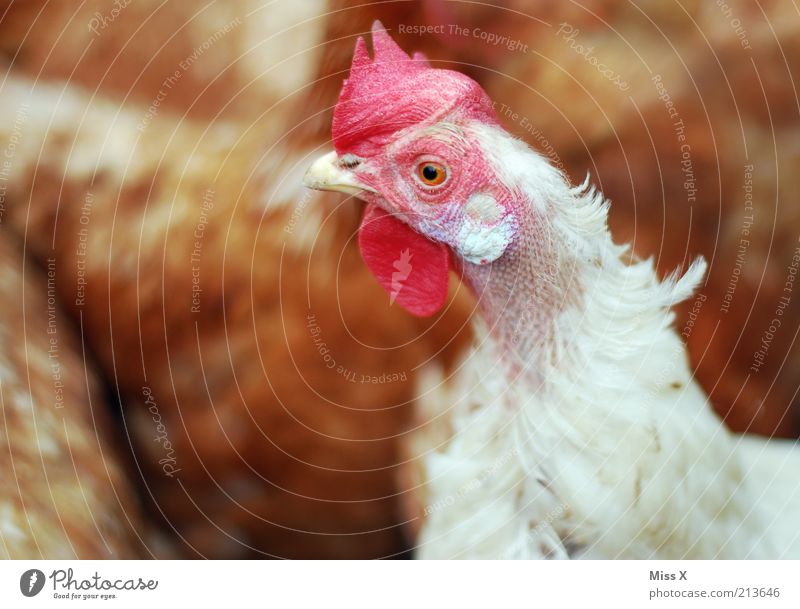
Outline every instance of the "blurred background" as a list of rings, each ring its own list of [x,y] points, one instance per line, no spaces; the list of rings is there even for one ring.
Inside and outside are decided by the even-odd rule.
[[[389,301],[365,268],[353,240],[362,205],[344,197],[304,191],[299,181],[312,158],[330,145],[330,117],[357,38],[378,18],[405,50],[422,50],[436,66],[461,70],[480,82],[497,105],[504,125],[580,183],[588,173],[612,202],[612,232],[666,274],[702,253],[711,264],[701,295],[681,306],[676,324],[713,406],[734,430],[789,437],[799,436],[800,295],[792,294],[791,262],[800,244],[800,100],[800,9],[792,0],[640,0],[470,2],[435,0],[383,2],[227,0],[223,1],[87,0],[80,3],[0,0],[0,290],[4,307],[0,331],[0,556],[15,558],[368,558],[413,556],[415,466],[406,449],[408,432],[421,422],[414,414],[415,383],[426,366],[452,366],[469,346],[471,303],[462,289],[442,315],[415,320]]]

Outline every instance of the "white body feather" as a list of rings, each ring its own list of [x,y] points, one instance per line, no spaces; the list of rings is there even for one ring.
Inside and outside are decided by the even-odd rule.
[[[508,181],[527,192],[533,204],[554,207],[553,227],[564,250],[559,254],[579,261],[569,281],[580,287],[580,305],[567,305],[552,316],[553,335],[543,343],[535,336],[525,336],[531,355],[521,368],[500,357],[501,346],[489,331],[479,330],[479,343],[453,377],[445,380],[437,370],[429,369],[419,393],[420,418],[428,422],[413,439],[414,451],[424,462],[424,522],[417,547],[421,558],[800,558],[800,450],[793,443],[740,438],[730,433],[712,410],[692,374],[683,344],[672,327],[674,304],[689,297],[703,278],[705,262],[695,262],[683,276],[659,281],[651,261],[622,262],[627,249],[613,244],[606,225],[607,204],[592,190],[569,188],[559,173],[535,153],[498,129],[475,127],[486,153]]]

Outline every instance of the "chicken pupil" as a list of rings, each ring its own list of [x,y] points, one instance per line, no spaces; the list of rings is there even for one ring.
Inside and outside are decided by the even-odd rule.
[[[432,165],[428,164],[423,167],[422,173],[425,180],[430,181],[435,181],[438,177],[438,169]]]

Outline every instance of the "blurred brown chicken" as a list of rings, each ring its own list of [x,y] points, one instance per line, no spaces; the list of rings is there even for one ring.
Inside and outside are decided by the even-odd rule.
[[[96,369],[56,299],[57,261],[48,260],[43,271],[24,256],[21,243],[3,231],[0,240],[0,297],[5,306],[0,325],[0,453],[0,559],[55,559],[142,558],[147,556],[148,531],[141,519],[139,504],[120,463],[120,455],[112,444],[121,437],[113,429]]]
[[[398,491],[398,439],[408,420],[416,367],[433,356],[446,361],[466,337],[456,338],[466,319],[466,308],[454,306],[443,322],[422,323],[389,306],[362,264],[352,239],[360,214],[304,192],[299,179],[326,126],[317,116],[336,98],[339,74],[314,89],[271,85],[283,75],[270,73],[293,48],[272,49],[266,75],[252,83],[253,65],[240,48],[252,23],[244,18],[250,3],[240,3],[238,12],[216,6],[149,63],[157,46],[130,33],[150,14],[143,8],[122,11],[98,36],[86,28],[99,2],[65,24],[52,17],[21,55],[2,93],[3,109],[28,108],[29,119],[8,192],[8,221],[40,262],[55,257],[59,266],[58,292],[102,366],[132,442],[142,493],[173,546],[165,555],[224,557],[377,557],[398,555],[406,549]],[[326,20],[296,26],[305,14],[300,10],[271,17],[279,37],[324,41]],[[114,77],[98,79],[113,52],[93,46],[129,36],[132,48],[110,63]],[[86,49],[91,68],[69,73],[77,49]],[[218,90],[200,88],[218,76],[227,79],[224,104]],[[317,53],[308,52],[304,81],[317,72]],[[63,26],[75,32],[62,49],[56,39]],[[44,69],[48,85],[23,76]],[[41,48],[54,49],[52,66]],[[347,66],[350,42],[340,58]],[[223,118],[213,118],[230,101]],[[99,89],[93,95],[76,84]],[[191,105],[193,118],[180,117]],[[135,76],[144,64],[148,77]],[[325,67],[337,52],[326,53]]]

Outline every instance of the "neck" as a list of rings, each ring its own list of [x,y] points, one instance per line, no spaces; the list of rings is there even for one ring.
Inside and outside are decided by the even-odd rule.
[[[550,229],[524,220],[520,225],[520,237],[501,258],[489,265],[481,266],[466,264],[463,270],[464,279],[478,297],[481,314],[503,356],[516,369],[527,366],[538,367],[539,360],[547,355],[559,339],[556,331],[558,318],[570,309],[579,310],[583,305],[581,284],[576,261],[559,251],[557,240]]]
[[[552,356],[559,346],[571,340],[560,327],[559,320],[570,313],[580,313],[587,300],[588,275],[597,265],[592,263],[604,258],[604,248],[613,247],[605,223],[605,204],[593,191],[571,188],[565,178],[539,155],[498,129],[485,129],[479,136],[485,147],[484,152],[496,167],[503,167],[503,180],[518,197],[516,208],[518,229],[515,240],[498,260],[483,266],[463,263],[463,278],[478,297],[482,316],[501,354],[515,369],[528,368],[535,371],[542,368],[542,359]]]

